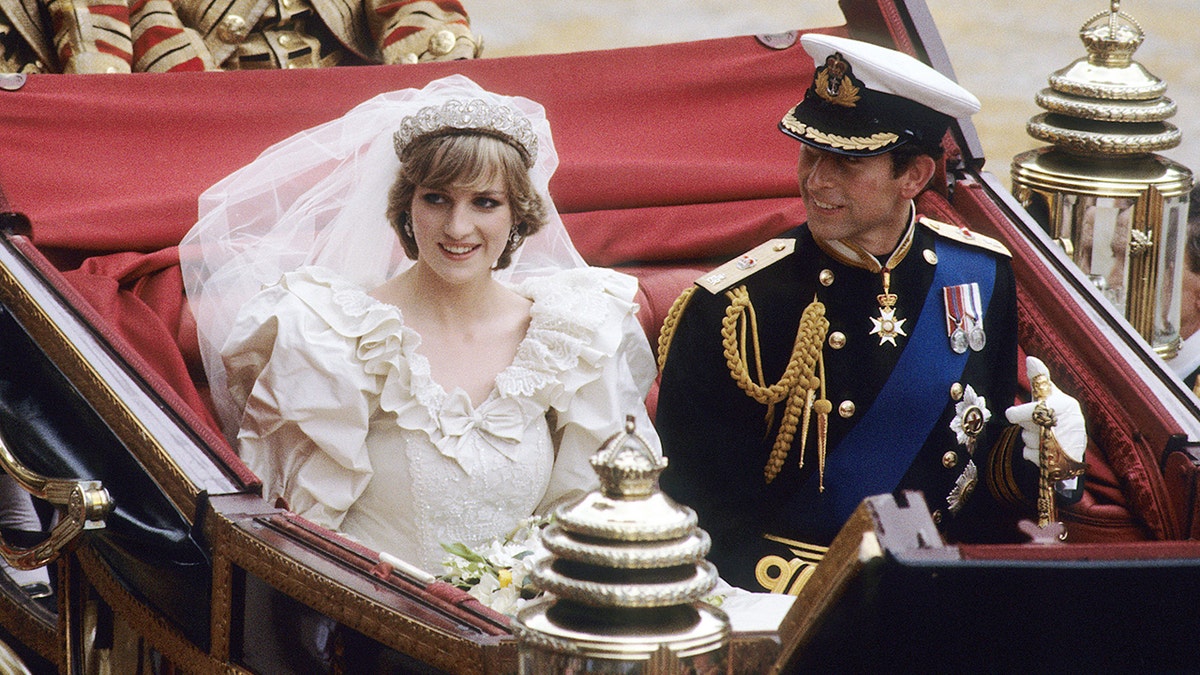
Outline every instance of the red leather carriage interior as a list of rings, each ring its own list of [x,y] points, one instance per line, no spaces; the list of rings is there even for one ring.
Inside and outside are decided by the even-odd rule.
[[[577,246],[589,262],[633,273],[641,282],[642,321],[652,345],[670,303],[700,272],[804,221],[803,205],[795,196],[795,143],[774,129],[779,117],[801,97],[813,66],[799,46],[772,50],[751,36],[645,48],[396,67],[369,67],[306,71],[90,76],[33,76],[17,91],[0,91],[0,166],[1,210],[23,213],[33,225],[29,255],[44,257],[45,272],[168,402],[182,412],[248,486],[257,482],[220,435],[207,404],[195,333],[182,291],[175,246],[195,220],[197,197],[204,189],[288,135],[335,117],[375,94],[461,71],[491,90],[527,96],[547,106],[562,164],[550,187]],[[972,227],[1003,240],[1013,252],[1020,292],[1021,347],[1049,362],[1061,386],[1080,397],[1091,423],[1087,496],[1062,516],[1071,523],[1073,540],[1106,542],[1188,538],[1192,526],[1185,499],[1171,492],[1158,463],[1173,430],[1168,416],[1077,310],[1059,302],[1060,281],[1031,255],[1031,249],[977,182],[966,181],[950,195],[931,190],[921,197],[919,208],[931,217]]]

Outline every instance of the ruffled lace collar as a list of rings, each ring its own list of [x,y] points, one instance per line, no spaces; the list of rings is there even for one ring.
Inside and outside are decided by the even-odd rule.
[[[327,287],[330,306],[324,311],[314,305],[334,330],[357,340],[356,355],[369,375],[378,377],[381,409],[394,413],[402,427],[426,431],[441,453],[455,459],[465,466],[475,463],[463,455],[477,452],[464,440],[481,438],[510,458],[530,416],[544,414],[564,386],[564,374],[598,369],[597,361],[604,355],[591,348],[594,337],[609,318],[604,295],[605,279],[582,270],[568,270],[550,277],[532,278],[512,288],[532,302],[530,324],[512,362],[498,374],[489,397],[475,407],[461,388],[448,391],[432,378],[429,359],[419,351],[421,336],[405,324],[401,309],[371,297],[365,290],[320,267],[305,270],[315,284]]]

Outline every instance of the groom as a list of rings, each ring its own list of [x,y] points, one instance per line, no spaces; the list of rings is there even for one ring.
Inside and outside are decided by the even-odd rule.
[[[855,507],[868,495],[904,490],[921,490],[936,522],[947,538],[1016,539],[1015,520],[1032,512],[1038,496],[1039,427],[1022,408],[1023,426],[1007,425],[1004,410],[1015,400],[1017,365],[1015,284],[1008,251],[1001,243],[964,227],[935,221],[916,212],[915,199],[938,173],[943,137],[953,120],[976,113],[979,101],[962,87],[912,57],[876,45],[812,33],[801,40],[817,67],[805,98],[783,116],[779,130],[800,142],[797,178],[809,221],[703,276],[678,300],[679,320],[664,336],[665,356],[656,422],[670,465],[661,478],[664,491],[695,510],[714,542],[709,558],[728,582],[753,591],[796,592]],[[1069,412],[1079,423],[1060,424],[1059,445],[1078,461],[1086,441],[1077,404]],[[1021,453],[1023,430],[1033,446]]]

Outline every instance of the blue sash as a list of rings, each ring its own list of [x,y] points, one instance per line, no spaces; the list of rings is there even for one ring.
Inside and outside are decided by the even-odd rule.
[[[817,526],[821,530],[836,532],[865,497],[894,490],[927,440],[946,406],[951,385],[960,379],[970,353],[956,354],[949,347],[943,303],[943,287],[978,282],[982,306],[982,315],[986,315],[995,280],[996,262],[994,256],[966,247],[941,244],[940,240],[935,243],[939,263],[917,322],[893,371],[871,406],[836,447],[828,451],[825,476],[825,493],[819,492],[819,477],[816,471],[788,504],[789,519]]]

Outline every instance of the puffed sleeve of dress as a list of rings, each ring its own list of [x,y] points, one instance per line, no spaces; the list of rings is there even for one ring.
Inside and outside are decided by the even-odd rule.
[[[636,278],[604,268],[578,268],[523,282],[521,291],[533,300],[531,330],[540,332],[529,336],[528,344],[544,351],[540,359],[555,376],[539,389],[556,420],[555,438],[556,456],[550,482],[538,512],[543,512],[562,500],[599,486],[597,477],[589,460],[608,438],[623,429],[626,416],[633,414],[637,429],[657,455],[661,453],[659,440],[645,408],[645,399],[657,373],[650,345],[636,317],[638,306],[633,301],[638,287]]]
[[[364,323],[379,322],[364,315],[352,316],[341,310],[334,297],[341,292],[351,293],[350,284],[319,268],[307,268],[284,276],[278,284],[263,289],[242,308],[222,352],[232,396],[243,410],[238,438],[240,455],[263,482],[264,497],[270,500],[283,496],[291,510],[323,526],[338,530],[345,513],[366,488],[372,473],[366,443],[371,408],[381,386],[377,376],[367,373],[356,354]]]

